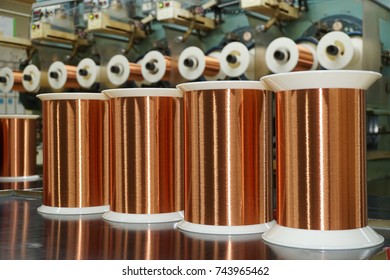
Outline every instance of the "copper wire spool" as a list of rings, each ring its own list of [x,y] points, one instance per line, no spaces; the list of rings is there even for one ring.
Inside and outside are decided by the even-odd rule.
[[[57,62],[52,63],[48,71],[48,82],[53,91],[59,92],[68,89],[79,89],[80,86],[77,80],[77,66],[70,65],[66,65],[59,61],[55,61]]]
[[[43,116],[43,179],[44,183],[43,194],[43,204],[38,210],[43,213],[50,214],[81,214],[105,212],[108,208],[108,188],[109,184],[108,155],[109,140],[108,127],[108,102],[103,94],[91,93],[65,93],[63,94],[44,94],[37,96],[42,100]]]
[[[277,184],[276,216],[277,224],[272,229],[263,235],[263,240],[280,245],[304,248],[337,249],[362,248],[376,246],[384,240],[367,226],[366,162],[365,119],[365,90],[382,75],[374,72],[356,71],[308,71],[302,72],[272,75],[261,79],[276,92],[276,140]]]
[[[124,224],[112,223],[110,226],[107,259],[122,260],[156,260],[179,259],[182,250],[180,237],[180,233],[174,229],[176,224],[172,223],[140,224]]]
[[[101,222],[101,214],[96,214],[94,215],[86,215],[82,216],[78,215],[59,216],[49,215],[42,215],[44,224],[43,228],[44,232],[43,249],[45,253],[45,259],[52,260],[84,260],[107,259],[105,256],[108,250],[108,244],[109,228],[102,226],[98,226]],[[101,255],[97,254],[99,251]]]
[[[22,72],[14,71],[13,74],[14,80],[14,84],[12,88],[15,91],[21,92],[25,91],[23,84],[22,85],[23,80],[23,76]]]
[[[163,55],[163,54],[157,51],[150,51],[142,58],[141,65],[142,75],[145,80],[150,83],[155,83],[161,81],[175,81],[178,77],[173,76],[178,72],[178,68],[177,63],[173,61],[171,57]]]
[[[220,69],[220,64],[218,59],[214,57],[208,56],[206,56],[205,59],[206,67],[205,65],[204,75],[209,76],[215,76],[219,73]]]
[[[183,179],[182,112],[182,94],[177,89],[118,89],[102,91],[110,97],[111,159],[110,207],[111,212],[104,214],[103,218],[112,221],[147,223],[176,221],[182,219],[183,201],[182,195]]]
[[[144,80],[143,79],[141,65],[139,64],[130,62],[129,64],[130,72],[129,80],[140,81]]]
[[[36,168],[36,137],[37,139],[36,123],[39,116],[35,115],[0,115],[0,137],[1,143],[0,182],[6,182],[29,181],[39,179]]]
[[[255,233],[265,231],[268,227],[268,223],[272,221],[271,189],[272,185],[271,104],[271,93],[261,83],[240,81],[201,82],[177,85],[184,93],[185,123],[185,212],[184,222],[179,223],[179,228],[190,231],[223,234]],[[254,226],[245,228],[240,226]],[[187,228],[187,223],[191,228]]]
[[[314,57],[311,51],[307,49],[307,48],[303,46],[297,45],[298,51],[299,53],[298,62],[293,71],[304,71],[311,70],[313,66],[314,61]]]

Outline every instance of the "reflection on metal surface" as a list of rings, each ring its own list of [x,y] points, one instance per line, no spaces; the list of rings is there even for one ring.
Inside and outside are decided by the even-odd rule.
[[[211,225],[234,226],[261,224],[268,222],[272,219],[271,196],[271,178],[272,172],[271,147],[271,92],[257,89],[237,89],[215,90],[190,90],[184,94],[185,110],[185,185],[185,220],[192,223]]]
[[[277,220],[280,225],[292,228],[323,230],[340,230],[360,228],[367,226],[365,135],[365,91],[352,89],[309,89],[307,90],[284,91],[276,93],[276,124],[278,133],[277,146],[277,176],[278,180],[277,193]]]
[[[158,96],[130,96],[110,99],[111,119],[111,186],[110,209],[115,212],[130,214],[157,214],[175,212],[183,210],[183,171],[182,120],[182,97],[164,96],[164,90]]]
[[[66,100],[66,97],[61,100],[44,100],[42,104],[43,108],[43,157],[43,169],[44,191],[43,202],[45,206],[60,207],[84,207],[108,205],[108,186],[109,182],[108,169],[108,104],[105,100],[82,99]]]
[[[44,219],[44,230],[42,233],[44,236],[43,247],[45,254],[44,259],[69,259],[76,260],[95,259],[97,256],[97,252],[107,252],[108,244],[108,228],[99,226],[101,223],[101,215],[75,215],[71,216],[59,215],[42,215]]]
[[[175,223],[145,224],[120,224],[110,223],[109,236],[109,247],[107,259],[126,259],[147,260],[170,259],[179,259],[181,250],[180,237],[180,233],[175,230]]]
[[[182,236],[182,246],[180,259],[203,260],[201,259],[224,260],[233,260],[256,259],[261,260],[274,258],[274,254],[266,244],[262,240],[260,234],[236,235],[215,235],[191,233],[185,232]]]

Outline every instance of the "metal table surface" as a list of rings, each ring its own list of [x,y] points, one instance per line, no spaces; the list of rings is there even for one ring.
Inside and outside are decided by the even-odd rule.
[[[390,220],[370,220],[370,225],[380,234],[386,238],[384,244],[373,248],[363,249],[332,251],[297,249],[273,245],[264,242],[259,234],[235,236],[219,236],[203,234],[191,234],[178,230],[175,223],[149,224],[132,224],[110,223],[102,219],[101,215],[65,216],[42,215],[37,212],[37,208],[42,204],[41,194],[42,190],[38,188],[17,190],[4,190],[0,190],[0,259],[5,260],[121,260],[170,260],[174,259],[187,260],[200,260],[205,259],[225,260],[229,259],[242,260],[274,260],[283,259],[288,260],[345,259],[349,260],[364,259],[384,259],[389,258],[390,234]]]

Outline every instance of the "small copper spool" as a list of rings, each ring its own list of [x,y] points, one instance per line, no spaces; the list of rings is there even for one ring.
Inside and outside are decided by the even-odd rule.
[[[266,241],[280,245],[312,249],[352,249],[376,246],[383,242],[383,238],[375,233],[367,224],[366,161],[365,126],[365,91],[375,81],[380,78],[380,74],[374,72],[356,71],[307,71],[285,74],[277,74],[261,78],[276,94],[277,201],[276,215],[277,225],[262,236]]]
[[[184,83],[178,86],[184,93],[185,122],[184,126],[185,134],[185,220],[178,225],[181,230],[203,233],[222,234],[244,234],[264,232],[274,223],[272,216],[271,190],[272,186],[271,103],[271,92],[266,89],[262,83],[250,81],[218,81],[212,82]]]
[[[36,137],[37,139],[36,123],[39,116],[37,115],[0,115],[0,151],[1,155],[0,172],[0,182],[4,183],[30,181],[38,180],[39,178],[36,167]]]
[[[38,208],[39,212],[47,214],[88,214],[101,213],[108,210],[108,187],[109,181],[108,158],[109,133],[108,124],[108,103],[104,94],[94,93],[65,93],[61,94],[42,94],[37,96],[42,100],[43,116],[43,205]]]
[[[103,218],[109,221],[132,223],[148,223],[178,221],[182,219],[183,201],[182,194],[183,182],[182,107],[182,93],[175,89],[134,89],[115,89],[102,91],[110,98],[111,158],[110,163],[111,171],[110,194],[110,212],[104,214]]]

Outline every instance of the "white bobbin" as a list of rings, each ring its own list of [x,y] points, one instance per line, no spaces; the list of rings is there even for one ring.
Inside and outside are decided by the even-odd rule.
[[[144,78],[147,82],[154,83],[161,81],[166,73],[167,66],[166,64],[166,60],[163,54],[157,51],[151,51],[146,54],[142,60],[141,68],[142,74]],[[154,70],[150,70],[145,66],[149,63],[151,63],[154,65],[155,69]]]
[[[244,74],[248,68],[250,61],[250,56],[248,48],[244,44],[240,42],[231,42],[225,46],[222,50],[221,55],[221,59],[220,61],[222,70],[227,76],[232,77],[238,77]],[[227,59],[229,55],[234,56],[237,61],[233,63],[228,63]]]
[[[92,59],[88,58],[83,58],[80,62],[77,67],[76,78],[78,83],[81,87],[89,89],[90,88],[96,83],[100,82],[100,68]],[[85,72],[86,70],[86,74],[82,74],[83,69]]]
[[[130,69],[128,59],[124,56],[119,54],[112,57],[107,65],[106,72],[107,77],[110,83],[115,86],[119,86],[123,85],[126,81],[128,81],[130,74]],[[116,67],[119,71],[118,72],[114,71],[111,70]]]
[[[38,68],[38,67],[32,64],[29,64],[23,71],[23,78],[26,74],[27,75],[31,78],[29,79],[22,79],[22,84],[24,88],[27,92],[32,92],[36,93],[40,90],[41,84],[41,72]]]

